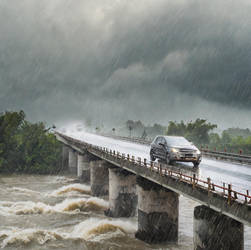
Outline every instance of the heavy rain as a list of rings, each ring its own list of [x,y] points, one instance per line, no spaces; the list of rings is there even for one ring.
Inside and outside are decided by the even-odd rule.
[[[0,249],[128,249],[196,249],[251,250],[251,72],[251,2],[247,0],[200,1],[196,0],[53,0],[0,0]],[[171,145],[169,140],[173,136],[186,138],[186,144]]]

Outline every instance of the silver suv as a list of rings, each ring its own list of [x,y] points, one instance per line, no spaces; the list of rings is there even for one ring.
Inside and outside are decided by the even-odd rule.
[[[158,158],[166,161],[167,164],[172,164],[174,161],[191,162],[194,164],[194,167],[198,167],[201,161],[201,153],[199,149],[194,145],[183,137],[177,136],[157,136],[153,141],[151,144],[150,155],[150,157],[151,161],[155,161],[156,158]]]

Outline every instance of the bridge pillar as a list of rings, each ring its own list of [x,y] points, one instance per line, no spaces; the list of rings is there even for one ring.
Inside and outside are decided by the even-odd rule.
[[[74,150],[70,148],[69,151],[69,172],[72,174],[77,174],[77,154],[75,150],[74,152]]]
[[[65,145],[63,145],[62,148],[62,168],[63,170],[67,170],[69,166],[69,148]]]
[[[243,224],[227,216],[213,210],[208,207],[202,205],[195,207],[194,212],[194,249],[197,250],[209,249],[234,250],[244,250],[244,237]]]
[[[90,183],[90,165],[91,161],[94,161],[98,159],[94,156],[86,152],[80,159],[80,163],[82,167],[82,174],[81,178],[82,182],[86,183]]]
[[[135,237],[148,243],[174,242],[178,240],[178,225],[179,203],[179,195],[176,193],[141,177],[137,177],[138,203],[138,230],[135,235]]]
[[[105,211],[105,215],[112,217],[130,217],[135,215],[137,205],[136,182],[136,176],[133,174],[125,170],[118,168],[114,167],[109,169],[109,210]]]
[[[77,175],[79,179],[82,179],[83,170],[85,166],[85,159],[84,155],[80,154],[78,154],[77,169]]]
[[[90,164],[90,176],[91,190],[91,194],[94,196],[101,196],[108,195],[109,191],[109,170],[108,172],[109,163],[106,162],[101,160],[97,160],[95,161],[91,161]]]

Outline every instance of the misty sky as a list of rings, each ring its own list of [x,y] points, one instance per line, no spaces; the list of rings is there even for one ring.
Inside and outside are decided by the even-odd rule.
[[[251,0],[214,0],[208,1],[176,0],[35,0],[0,0],[0,111],[24,109],[29,119],[59,124],[72,120],[87,120],[97,124],[118,124],[130,119],[141,120],[147,123],[166,123],[170,120],[191,120],[200,117],[216,123],[223,127],[241,126],[251,128]]]

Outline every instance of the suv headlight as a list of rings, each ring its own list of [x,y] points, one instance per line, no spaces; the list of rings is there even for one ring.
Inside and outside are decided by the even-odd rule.
[[[179,149],[173,148],[170,150],[174,153],[178,153],[179,151]]]
[[[199,156],[201,153],[201,151],[200,150],[196,150],[196,152]]]

